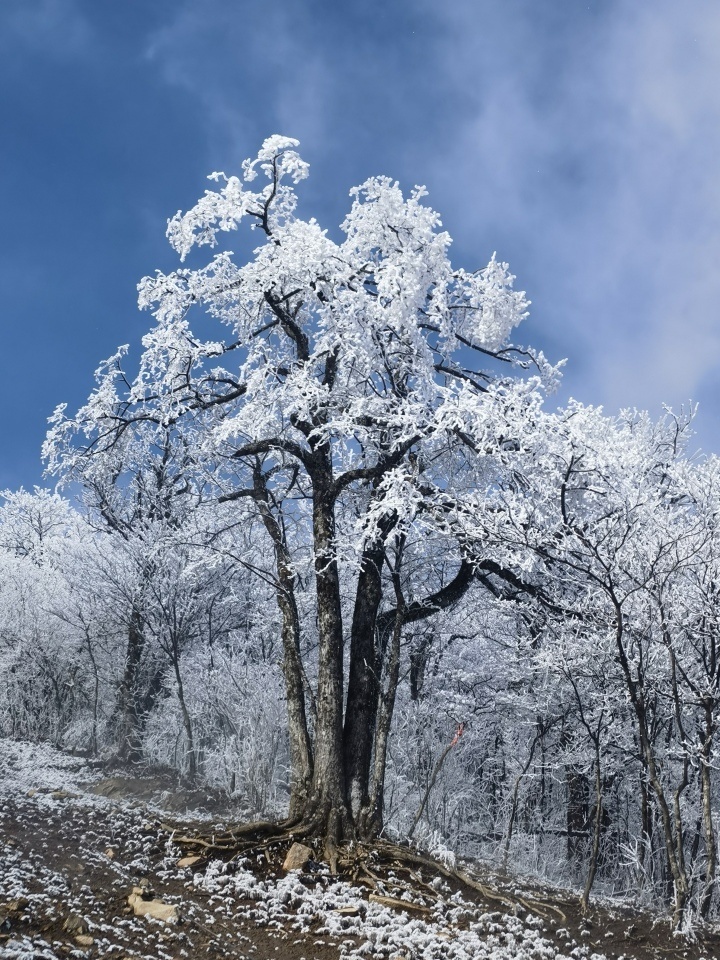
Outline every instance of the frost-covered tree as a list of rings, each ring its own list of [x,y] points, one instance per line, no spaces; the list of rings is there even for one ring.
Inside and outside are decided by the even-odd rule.
[[[599,853],[603,798],[602,772],[609,746],[626,757],[626,772],[632,768],[643,802],[640,846],[659,851],[659,867],[651,881],[673,886],[675,924],[681,924],[694,886],[693,871],[704,872],[704,890],[698,899],[701,913],[708,914],[717,858],[712,806],[713,713],[717,704],[716,638],[711,585],[717,557],[717,463],[712,459],[696,465],[683,454],[690,420],[669,414],[656,423],[645,414],[626,412],[616,419],[576,403],[556,416],[547,416],[534,434],[518,434],[518,442],[534,449],[535,470],[524,475],[522,484],[506,485],[494,516],[498,554],[536,588],[532,597],[537,637],[533,658],[569,693],[577,733],[591,745],[594,762],[575,766],[593,770],[595,811],[589,885]],[[587,786],[573,779],[582,806]],[[697,824],[693,840],[690,797]],[[568,811],[570,816],[573,784],[569,783]]]
[[[499,576],[503,571],[466,536],[460,518],[467,492],[495,489],[508,470],[515,448],[507,423],[532,416],[539,403],[540,378],[505,377],[502,365],[534,365],[543,377],[554,375],[541,356],[512,346],[510,336],[528,312],[524,294],[514,291],[512,274],[493,256],[486,267],[470,272],[450,266],[449,237],[418,187],[406,197],[390,178],[372,178],[352,192],[352,205],[336,240],[315,221],[297,217],[295,186],[309,174],[295,141],[276,136],[266,140],[257,158],[243,163],[242,176],[211,175],[216,184],[192,210],[169,220],[168,238],[183,260],[249,223],[260,242],[247,262],[237,263],[229,251],[217,252],[208,263],[146,278],[139,285],[141,306],[153,310],[156,324],[144,338],[138,375],[129,381],[119,367],[124,348],[100,370],[97,389],[78,414],[68,419],[64,406],[56,411],[45,450],[51,470],[93,483],[120,482],[132,472],[118,450],[131,444],[160,451],[168,441],[184,458],[177,480],[201,498],[227,503],[246,501],[258,512],[275,559],[274,580],[281,619],[292,769],[291,817],[330,841],[380,829],[381,813],[371,799],[371,767],[379,719],[393,711],[380,682],[405,625],[419,622],[456,602],[480,574]],[[317,655],[311,666],[304,661],[304,634],[316,635]],[[407,538],[428,544],[408,561]]]
[[[58,744],[96,752],[99,732],[107,718],[102,707],[113,687],[117,626],[106,594],[97,602],[97,578],[91,561],[95,548],[94,533],[83,517],[58,495],[38,488],[33,493],[4,491],[0,513],[0,730],[5,734],[32,739],[49,739]]]

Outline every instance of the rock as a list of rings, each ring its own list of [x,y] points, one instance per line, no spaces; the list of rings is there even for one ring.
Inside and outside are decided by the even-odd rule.
[[[82,935],[87,933],[89,928],[85,919],[79,915],[75,914],[70,914],[63,923],[63,930],[71,934]]]
[[[22,913],[29,905],[29,899],[23,896],[21,896],[7,903],[7,911],[14,913]]]
[[[94,942],[94,938],[91,936],[83,934],[75,936],[75,941],[81,946],[87,947],[91,946]]]
[[[292,844],[283,864],[283,870],[287,872],[293,870],[302,870],[313,857],[313,850],[307,846],[296,842]]]
[[[109,847],[105,849],[104,854],[108,859],[112,860],[115,858],[116,854],[115,850],[111,847]]]
[[[132,908],[135,916],[147,916],[168,923],[177,923],[179,920],[177,909],[174,905],[167,904],[159,900],[146,900],[136,893],[134,891],[128,899],[128,903]]]
[[[183,868],[187,867],[191,867],[199,863],[203,862],[205,858],[202,856],[197,855],[195,856],[188,856],[184,857],[177,861],[177,866]]]

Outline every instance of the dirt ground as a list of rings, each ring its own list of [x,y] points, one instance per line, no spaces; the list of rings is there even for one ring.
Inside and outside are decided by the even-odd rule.
[[[353,957],[403,959],[489,957],[499,960],[599,960],[720,959],[720,932],[708,930],[701,941],[673,936],[666,919],[613,905],[593,908],[586,918],[578,911],[577,896],[504,880],[475,868],[475,875],[487,887],[487,896],[463,888],[425,867],[410,870],[387,854],[373,858],[371,867],[343,883],[324,866],[287,876],[281,867],[289,842],[264,847],[256,856],[240,859],[227,852],[214,861],[207,850],[180,842],[178,838],[224,831],[234,816],[222,799],[199,791],[184,795],[169,777],[93,773],[89,783],[84,763],[29,747],[15,748],[5,743],[0,766],[0,958],[112,957],[118,959],[219,957],[294,960],[336,960]],[[143,902],[153,899],[175,908],[179,919],[171,923],[136,915],[127,900],[135,888]],[[189,867],[177,865],[184,855],[206,853]]]

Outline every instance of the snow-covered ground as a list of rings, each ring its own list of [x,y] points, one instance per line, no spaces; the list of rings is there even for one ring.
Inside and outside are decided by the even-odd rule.
[[[173,841],[173,834],[161,826],[164,816],[159,806],[131,799],[111,800],[94,793],[105,774],[80,759],[65,756],[48,747],[4,741],[0,746],[0,940],[0,958],[63,960],[67,957],[165,958],[206,956],[242,958],[280,957],[284,960],[381,960],[603,960],[620,955],[634,957],[631,948],[602,952],[529,910],[492,911],[449,889],[439,877],[426,879],[436,895],[432,906],[419,911],[420,893],[405,911],[368,900],[368,890],[331,877],[325,867],[310,875],[297,872],[273,875],[262,852],[257,861],[203,861],[201,870],[177,866],[183,852]],[[127,898],[139,883],[152,889],[154,897],[176,907],[181,922],[170,924],[134,915]],[[172,822],[187,831],[199,822],[201,813],[191,811]]]

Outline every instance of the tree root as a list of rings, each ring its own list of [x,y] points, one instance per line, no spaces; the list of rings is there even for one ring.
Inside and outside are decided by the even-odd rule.
[[[173,825],[162,823],[162,828],[170,833],[172,842],[184,847],[216,852],[220,855],[229,855],[233,861],[262,852],[266,853],[270,847],[284,843],[305,842],[317,849],[318,839],[324,834],[322,857],[329,864],[332,875],[343,876],[355,883],[359,882],[371,888],[375,897],[417,909],[419,905],[388,896],[389,886],[416,895],[422,887],[422,896],[437,905],[445,902],[436,890],[424,881],[415,868],[422,867],[478,894],[486,901],[499,904],[512,911],[520,907],[547,920],[554,914],[565,924],[568,918],[559,907],[535,899],[493,890],[463,869],[451,867],[416,850],[387,841],[341,844],[339,840],[339,819],[331,814],[324,831],[318,830],[319,824],[315,820],[271,822],[261,821],[235,828],[207,839],[201,836],[178,835]],[[411,884],[396,878],[390,883],[382,880],[370,867],[368,861],[378,856],[410,876]]]
[[[498,902],[511,909],[522,906],[527,910],[549,920],[548,910],[557,914],[563,922],[567,923],[567,917],[558,907],[519,896],[512,896],[495,892],[463,870],[449,867],[437,860],[401,846],[384,842],[378,842],[373,849],[391,856],[396,861],[415,864],[440,873],[444,876],[480,894],[484,899],[494,902]]]
[[[390,907],[394,909],[409,910],[425,914],[431,913],[430,907],[412,902],[371,893],[368,898],[370,902],[374,902],[384,906]]]

